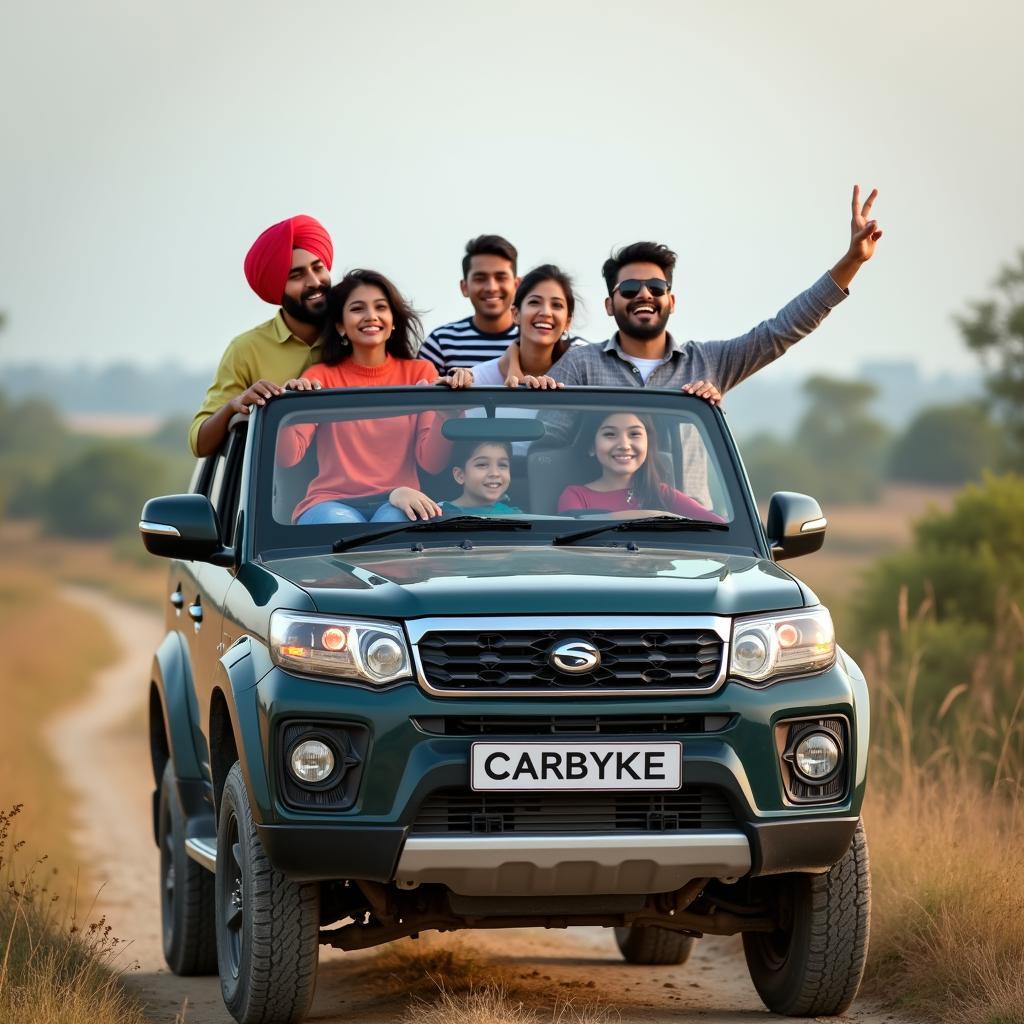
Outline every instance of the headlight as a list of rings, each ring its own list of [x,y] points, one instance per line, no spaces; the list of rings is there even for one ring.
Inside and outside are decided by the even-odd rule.
[[[351,620],[293,612],[275,611],[270,618],[270,653],[275,664],[307,675],[328,676],[358,680],[380,685],[411,675],[411,662],[402,629],[394,624],[364,620]]]
[[[734,623],[730,662],[730,675],[756,682],[762,682],[774,677],[806,674],[822,670],[833,663],[835,656],[834,628],[828,609],[820,607],[764,616],[736,619]]]

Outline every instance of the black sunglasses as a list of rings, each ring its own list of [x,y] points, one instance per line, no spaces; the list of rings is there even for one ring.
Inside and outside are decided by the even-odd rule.
[[[663,297],[670,289],[670,284],[663,278],[650,278],[648,279],[626,279],[614,285],[613,292],[617,291],[625,300],[631,300],[639,295],[645,286],[652,296]]]

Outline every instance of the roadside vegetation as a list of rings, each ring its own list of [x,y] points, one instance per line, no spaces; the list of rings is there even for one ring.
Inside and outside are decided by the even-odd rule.
[[[87,865],[81,866],[73,845],[74,809],[62,785],[44,728],[51,717],[79,699],[94,676],[118,656],[102,623],[79,605],[63,600],[58,586],[64,581],[105,587],[133,602],[155,604],[163,574],[115,558],[110,542],[79,543],[44,537],[36,523],[4,523],[0,528],[0,562],[5,567],[0,588],[0,669],[4,711],[0,718],[0,1022],[16,1024],[143,1024],[143,1014],[124,993],[119,977],[128,966],[119,942],[92,910],[98,886]]]
[[[859,600],[860,636],[875,636],[874,646],[859,655],[873,691],[872,771],[866,817],[871,844],[875,903],[866,985],[880,994],[899,992],[901,1002],[932,1019],[960,1024],[1019,1024],[1024,1021],[1024,710],[1024,691],[1020,684],[1024,662],[1024,554],[1015,535],[1024,521],[1024,479],[1007,475],[964,490],[948,513],[933,512],[918,523],[912,548],[880,561],[868,576]]]
[[[51,875],[46,859],[26,856],[23,842],[14,838],[20,805],[0,811],[0,1010],[0,1020],[14,1024],[145,1024],[145,1016],[119,983],[123,969],[120,943],[102,918],[83,925],[74,907],[60,892],[60,883]]]

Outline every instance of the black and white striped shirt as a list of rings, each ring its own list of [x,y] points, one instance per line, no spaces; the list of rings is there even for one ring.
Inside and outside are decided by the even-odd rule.
[[[473,323],[473,316],[438,327],[430,333],[420,349],[419,357],[431,361],[442,375],[457,367],[472,367],[482,362],[501,356],[518,336],[518,327],[514,324],[505,331],[494,333],[480,331]]]

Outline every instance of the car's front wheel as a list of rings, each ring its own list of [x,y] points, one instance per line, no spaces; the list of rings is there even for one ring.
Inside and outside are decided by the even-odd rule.
[[[870,885],[868,851],[862,824],[858,823],[851,845],[841,860],[824,875],[794,874],[762,879],[758,892],[772,908],[780,927],[770,933],[743,933],[744,950],[751,978],[763,1002],[772,1012],[793,1016],[829,1016],[843,1013],[852,1003],[861,982],[867,950],[870,907]]]
[[[319,885],[292,881],[272,867],[258,838],[240,766],[237,761],[227,776],[218,817],[216,888],[217,950],[222,991],[227,1008],[239,1024],[295,1024],[303,1019],[313,998],[318,957],[319,927]]]
[[[690,957],[696,939],[690,936],[663,928],[630,926],[614,928],[616,942],[623,957],[628,963],[644,965],[681,965]]]
[[[214,877],[209,871],[188,857],[185,848],[185,817],[175,790],[173,764],[168,760],[161,781],[158,812],[158,841],[160,853],[161,912],[163,953],[169,967],[176,975],[209,975],[218,972],[214,920]]]

